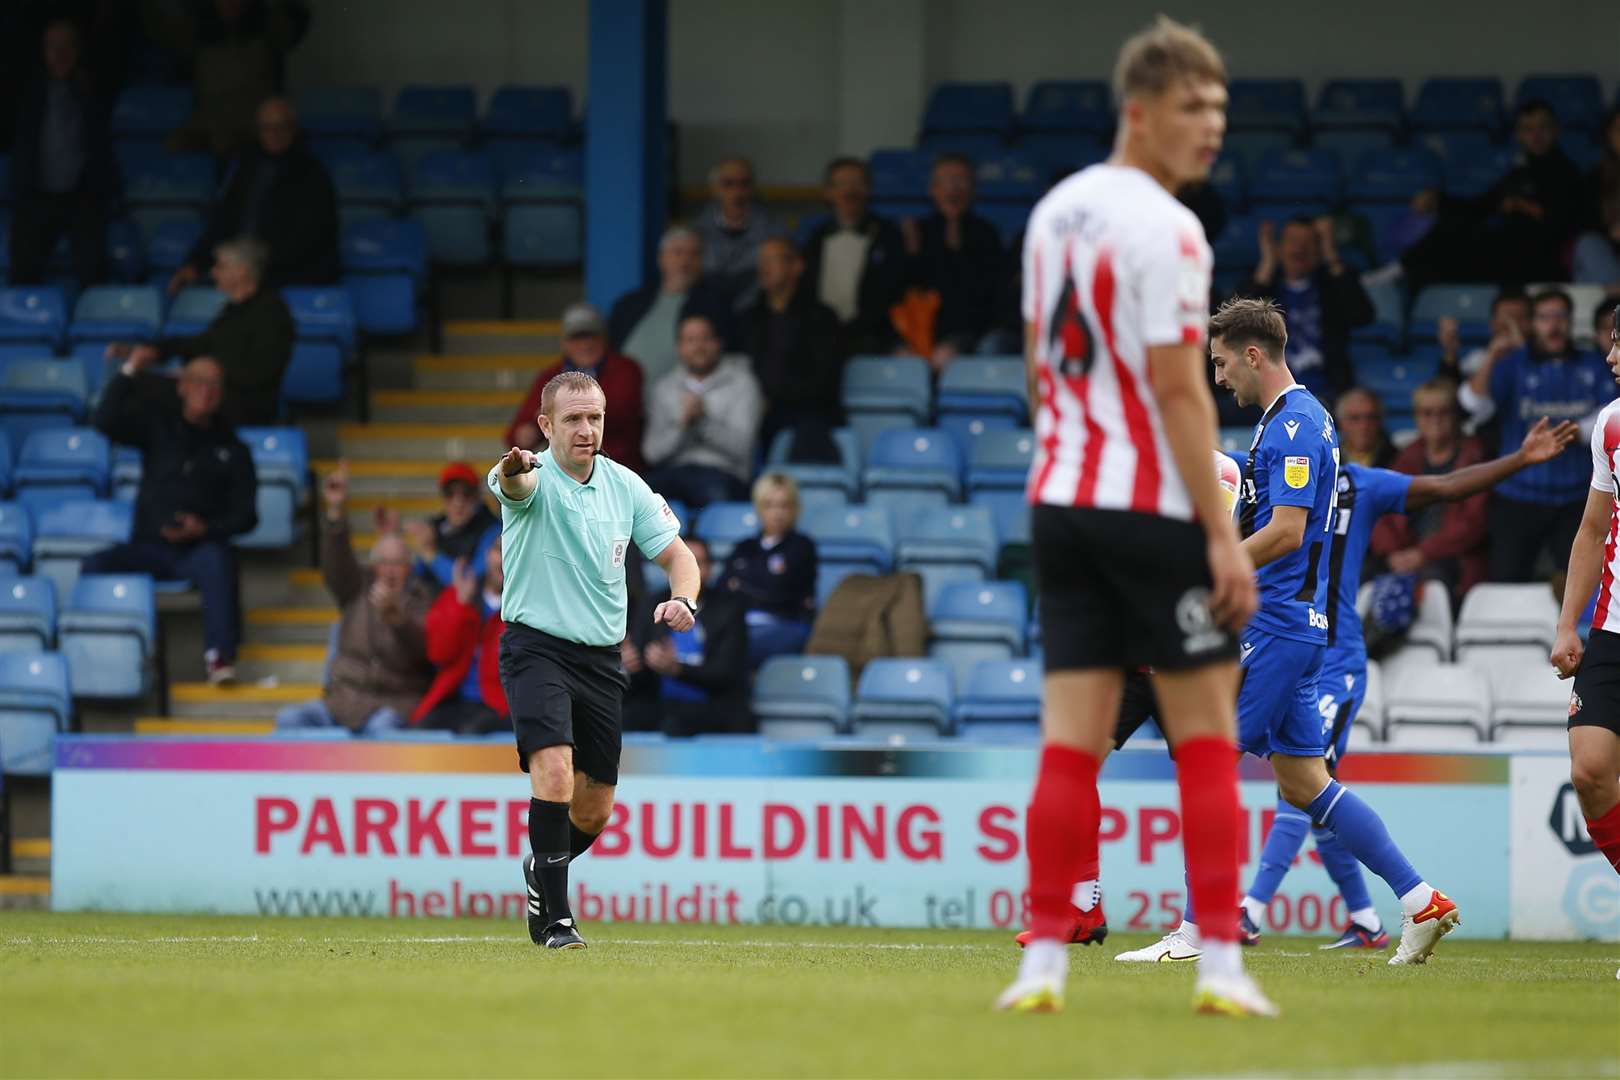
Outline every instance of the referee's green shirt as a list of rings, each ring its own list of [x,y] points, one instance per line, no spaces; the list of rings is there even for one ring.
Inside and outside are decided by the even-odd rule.
[[[628,544],[633,541],[648,559],[656,558],[678,535],[679,524],[665,501],[633,471],[605,457],[597,456],[589,480],[582,484],[571,478],[548,449],[540,455],[536,487],[527,499],[514,501],[501,491],[498,464],[490,469],[486,482],[502,506],[502,552],[504,572],[502,618],[563,639],[591,646],[617,645],[625,636],[627,611],[625,566]]]

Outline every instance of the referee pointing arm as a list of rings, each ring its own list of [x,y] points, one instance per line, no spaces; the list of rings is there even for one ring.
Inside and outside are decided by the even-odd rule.
[[[529,827],[532,854],[524,863],[531,939],[550,948],[584,948],[567,899],[567,866],[593,843],[612,811],[621,747],[621,702],[628,681],[618,661],[627,615],[626,556],[630,542],[668,573],[672,598],[655,609],[654,620],[678,632],[692,628],[700,583],[696,560],[679,537],[679,525],[665,502],[635,472],[601,455],[606,397],[593,376],[567,370],[546,384],[537,423],[550,448],[537,454],[514,447],[490,471],[487,482],[502,506],[502,548],[505,567],[499,671],[511,711],[520,767],[531,779]]]

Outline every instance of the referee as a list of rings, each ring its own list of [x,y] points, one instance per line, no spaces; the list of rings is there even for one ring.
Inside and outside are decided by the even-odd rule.
[[[601,455],[606,403],[600,384],[585,372],[564,371],[545,385],[537,423],[550,448],[537,454],[514,446],[489,472],[487,483],[502,506],[504,574],[499,670],[515,730],[520,769],[530,775],[531,799],[528,823],[532,854],[524,862],[528,926],[533,943],[556,949],[584,948],[567,897],[568,864],[593,844],[612,811],[621,747],[621,702],[628,681],[618,658],[627,618],[626,553],[631,542],[669,574],[672,598],[657,607],[653,619],[679,633],[693,627],[700,581],[697,562],[679,536],[679,524],[665,502],[635,472]]]

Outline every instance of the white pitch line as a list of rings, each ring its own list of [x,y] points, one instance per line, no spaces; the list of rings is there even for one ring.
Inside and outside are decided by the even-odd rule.
[[[1314,1076],[1352,1078],[1356,1080],[1383,1080],[1387,1078],[1422,1080],[1491,1080],[1504,1077],[1620,1077],[1620,1059],[1609,1059],[1500,1061],[1481,1060],[1435,1061],[1283,1073],[1190,1074],[1182,1080],[1220,1080],[1224,1077],[1243,1077],[1252,1080],[1279,1080]]]

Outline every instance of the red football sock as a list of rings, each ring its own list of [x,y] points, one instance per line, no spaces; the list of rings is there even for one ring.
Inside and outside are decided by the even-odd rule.
[[[1048,743],[1043,749],[1038,778],[1027,815],[1026,838],[1029,860],[1030,927],[1036,938],[1062,940],[1069,932],[1071,896],[1075,883],[1085,877],[1084,866],[1096,867],[1100,814],[1097,781],[1100,764],[1094,755],[1072,748]]]
[[[1595,820],[1588,819],[1586,823],[1589,834],[1615,870],[1620,873],[1620,804],[1618,804],[1601,817]]]
[[[1174,748],[1180,797],[1182,833],[1190,894],[1202,939],[1223,942],[1237,941],[1239,827],[1241,822],[1236,749],[1230,739],[1210,736],[1188,739]]]

